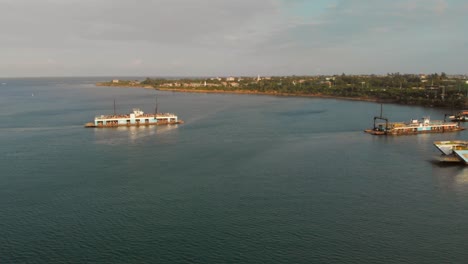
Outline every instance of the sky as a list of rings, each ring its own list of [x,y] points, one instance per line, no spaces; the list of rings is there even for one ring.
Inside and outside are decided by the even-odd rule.
[[[462,0],[132,0],[0,0],[0,77],[68,76],[250,76],[352,74],[421,73],[445,72],[449,74],[468,74],[468,1]]]

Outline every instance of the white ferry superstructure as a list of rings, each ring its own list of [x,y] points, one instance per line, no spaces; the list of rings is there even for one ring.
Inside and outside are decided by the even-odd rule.
[[[178,118],[178,116],[172,113],[161,113],[149,114],[145,113],[138,108],[134,108],[132,113],[128,114],[101,115],[95,117],[94,122],[86,123],[84,127],[95,128],[120,127],[121,126],[138,126],[161,125],[180,124],[184,122]]]

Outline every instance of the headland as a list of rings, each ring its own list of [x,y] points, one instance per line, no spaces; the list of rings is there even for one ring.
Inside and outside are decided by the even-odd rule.
[[[286,96],[314,97],[351,100],[418,105],[432,107],[440,107],[463,108],[468,104],[468,83],[467,76],[462,75],[432,74],[404,74],[395,73],[384,75],[350,75],[310,76],[238,77],[186,78],[173,79],[163,78],[147,78],[143,80],[125,80],[115,79],[110,81],[97,83],[96,86],[104,86],[154,89],[168,91],[190,93],[219,93]]]

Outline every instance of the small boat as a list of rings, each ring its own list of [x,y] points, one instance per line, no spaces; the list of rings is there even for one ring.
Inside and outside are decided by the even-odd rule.
[[[458,114],[448,116],[448,117],[450,121],[459,122],[463,122],[468,121],[468,110],[463,110],[457,113]]]
[[[446,162],[459,162],[463,163],[468,164],[468,141],[462,140],[454,140],[452,141],[436,141],[433,143],[436,148],[443,153],[442,154],[440,160]]]

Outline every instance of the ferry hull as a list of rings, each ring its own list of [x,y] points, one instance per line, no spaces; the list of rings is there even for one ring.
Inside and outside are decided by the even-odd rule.
[[[363,131],[366,133],[368,133],[374,135],[386,135],[386,132],[377,130],[369,129]]]
[[[451,129],[431,130],[427,130],[407,131],[384,131],[369,129],[363,131],[365,132],[374,135],[388,135],[392,136],[405,135],[414,135],[418,134],[435,133],[439,133],[456,132],[464,130],[465,128],[460,127],[458,128]]]
[[[461,163],[461,159],[454,155],[440,155],[437,159],[437,161],[444,163]]]

